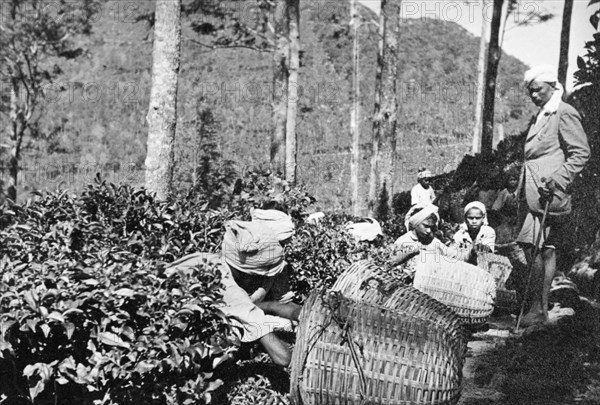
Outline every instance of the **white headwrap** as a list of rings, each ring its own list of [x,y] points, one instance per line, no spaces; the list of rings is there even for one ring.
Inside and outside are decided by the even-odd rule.
[[[407,214],[405,218],[405,225],[408,230],[413,229],[432,215],[435,215],[437,221],[439,221],[438,207],[432,204],[424,206],[425,205],[416,205],[412,207]],[[414,212],[420,209],[417,213]]]
[[[527,71],[524,75],[524,82],[527,87],[531,82],[536,81],[551,83],[558,82],[558,78],[556,70],[557,69],[550,65],[539,65],[534,67]]]
[[[417,175],[417,179],[419,180],[421,179],[428,178],[432,177],[432,175],[431,171],[427,170],[422,170],[424,171],[419,171]]]
[[[542,112],[537,117],[543,116],[545,112],[552,113],[557,111],[560,102],[564,93],[564,87],[559,83],[556,68],[550,65],[539,65],[527,71],[524,76],[524,82],[527,87],[534,81],[550,83],[555,83],[555,90],[550,100],[542,107]]]
[[[225,224],[225,233],[222,245],[222,255],[226,263],[244,273],[270,277],[280,273],[286,265],[284,258],[284,250],[275,236],[270,230],[265,230],[264,226],[254,222],[238,221],[231,220]]]
[[[280,242],[291,237],[294,233],[295,227],[291,217],[282,211],[270,209],[269,210],[255,209],[251,209],[251,215],[252,221],[260,224],[271,230]]]
[[[479,209],[482,213],[483,217],[483,225],[488,225],[486,206],[481,202],[477,201],[473,201],[465,206],[464,209],[464,215],[466,216],[469,210],[473,208]]]
[[[346,230],[358,241],[372,241],[379,235],[383,235],[381,227],[377,220],[369,217],[365,219],[369,222],[362,222],[350,224],[346,226]]]

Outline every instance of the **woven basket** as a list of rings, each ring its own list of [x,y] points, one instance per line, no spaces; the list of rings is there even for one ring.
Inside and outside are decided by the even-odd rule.
[[[391,310],[398,311],[427,319],[450,331],[456,331],[457,335],[452,337],[449,341],[458,342],[457,350],[466,352],[466,345],[468,338],[468,334],[466,330],[457,326],[457,321],[463,322],[450,308],[440,302],[435,300],[398,280],[390,270],[385,270],[366,259],[354,263],[343,273],[339,276],[331,291],[338,292],[346,298],[380,306]]]
[[[461,261],[441,260],[418,261],[416,268],[414,287],[448,306],[460,316],[466,324],[478,324],[485,323],[493,311],[496,294],[496,285],[493,277],[484,270],[476,266]]]
[[[340,292],[344,297],[361,301],[362,300],[373,303],[378,303],[394,291],[399,286],[404,284],[390,273],[385,271],[368,260],[362,260],[352,264],[347,270],[340,275],[330,290]]]
[[[507,257],[491,253],[481,252],[477,254],[477,266],[485,270],[494,277],[496,284],[496,294],[495,307],[511,309],[517,304],[517,295],[515,290],[508,290],[505,285],[512,271],[512,266],[510,261]]]
[[[512,265],[507,257],[491,253],[479,252],[477,255],[477,266],[485,270],[494,277],[497,288],[503,288],[512,271]]]
[[[372,404],[405,405],[412,404],[445,405],[456,404],[459,398],[464,354],[460,320],[456,315],[438,302],[410,287],[404,287],[402,298],[396,294],[398,309],[394,310],[362,301],[348,299],[337,293],[313,292],[304,305],[301,314],[292,361],[291,380],[291,401],[297,405],[348,404]]]

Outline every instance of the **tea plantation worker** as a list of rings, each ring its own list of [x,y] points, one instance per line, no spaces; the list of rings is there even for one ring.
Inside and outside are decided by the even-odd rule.
[[[539,66],[525,72],[524,81],[532,101],[539,109],[537,116],[532,118],[524,147],[525,161],[519,185],[520,209],[525,218],[517,240],[524,248],[528,262],[534,261],[532,283],[531,288],[533,304],[521,321],[524,326],[547,321],[548,295],[556,269],[556,249],[562,249],[569,238],[569,216],[571,208],[570,186],[590,157],[590,148],[581,123],[581,117],[575,109],[561,100],[563,90],[558,80],[555,69],[550,66]],[[532,255],[537,235],[541,230],[542,236],[540,243],[542,264]],[[548,217],[544,225],[544,229],[540,229],[544,209],[546,201],[549,201]]]
[[[251,214],[252,222],[263,226],[273,234],[282,246],[288,243],[295,232],[295,226],[291,217],[284,212],[276,209],[251,209]],[[266,296],[267,291],[264,287],[270,287],[271,292],[277,296],[279,302],[287,303],[292,301],[295,295],[290,289],[289,280],[289,271],[290,267],[286,264],[281,272],[272,280],[272,284],[268,286],[262,286],[258,288],[254,295]]]
[[[436,198],[434,190],[430,183],[430,180],[433,174],[428,170],[423,168],[418,171],[417,178],[418,183],[411,189],[411,206],[418,205],[423,205],[432,204]]]
[[[393,266],[403,265],[403,271],[406,276],[406,281],[412,282],[415,273],[418,260],[440,260],[444,259],[453,261],[462,260],[464,256],[459,249],[445,246],[441,241],[434,236],[434,232],[437,226],[439,220],[438,207],[432,204],[426,205],[417,205],[412,207],[407,214],[405,224],[408,232],[397,239],[394,243],[395,254],[389,262]]]
[[[291,320],[297,321],[301,307],[293,303],[275,301],[283,296],[276,296],[282,292],[273,288],[274,278],[284,269],[283,249],[276,237],[258,224],[239,221],[229,221],[226,225],[226,231],[221,254],[197,253],[186,256],[171,264],[166,273],[168,275],[178,271],[190,271],[198,266],[215,266],[221,272],[223,288],[223,303],[220,308],[224,314],[232,319],[233,324],[239,326],[242,331],[241,342],[260,341],[275,364],[286,366],[291,362],[291,351],[289,345],[283,341],[273,332],[277,329],[286,329],[291,327]],[[255,294],[252,298],[248,291],[256,292],[257,288],[263,288],[272,295]]]
[[[503,180],[503,188],[499,193],[491,208],[489,221],[493,223],[494,230],[496,231],[496,241],[497,247],[501,250],[505,250],[507,244],[515,245],[516,234],[520,229],[517,213],[518,204],[517,195],[517,190],[521,169],[515,165],[511,165],[506,169]]]
[[[283,260],[284,252],[281,242],[272,228],[266,228],[261,222],[229,221],[225,226],[226,230],[222,246],[222,256],[229,267],[236,283],[247,292],[252,302],[256,304],[266,312],[292,319],[296,319],[300,311],[300,306],[290,302],[295,295],[290,291],[288,267],[287,263]]]
[[[486,208],[483,202],[475,201],[466,205],[464,209],[464,214],[465,222],[461,224],[458,230],[453,237],[453,245],[457,247],[471,252],[470,257],[471,262],[476,251],[489,252],[494,252],[496,236],[495,230],[488,225]]]

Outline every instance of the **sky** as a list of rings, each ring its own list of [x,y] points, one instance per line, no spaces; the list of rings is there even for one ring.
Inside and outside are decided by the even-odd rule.
[[[558,67],[561,29],[564,0],[520,0],[517,10],[508,20],[504,39],[503,48],[505,52],[518,58],[528,65],[548,64]],[[482,0],[471,0],[469,5],[465,0],[402,0],[402,15],[406,18],[430,18],[456,22],[475,35],[480,37],[483,15],[489,23],[492,13],[492,0],[487,0],[488,5],[484,8]],[[571,26],[569,62],[569,69],[567,79],[567,90],[573,89],[573,73],[576,69],[576,56],[585,54],[584,46],[585,42],[591,40],[594,30],[589,21],[589,16],[600,7],[599,3],[588,7],[590,0],[574,0],[574,5]],[[530,11],[547,11],[555,15],[550,21],[526,26],[517,26],[518,22],[523,20]],[[380,0],[360,0],[358,1],[374,11],[379,12]]]

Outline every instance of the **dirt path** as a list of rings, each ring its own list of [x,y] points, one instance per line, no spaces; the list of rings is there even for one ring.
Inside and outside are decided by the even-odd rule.
[[[482,376],[477,369],[479,360],[481,356],[505,344],[506,337],[500,337],[490,336],[479,340],[470,341],[468,345],[468,354],[463,369],[463,387],[461,399],[457,405],[479,405],[500,403],[504,395],[493,387],[498,386],[499,381],[493,381],[501,376]]]
[[[487,333],[474,334],[468,345],[469,350],[463,369],[463,389],[459,405],[596,405],[600,403],[600,312],[596,304],[582,300],[574,316],[565,317],[542,327],[533,327],[523,331],[518,336],[508,331],[513,323],[509,318],[495,323],[500,329],[490,329]]]

